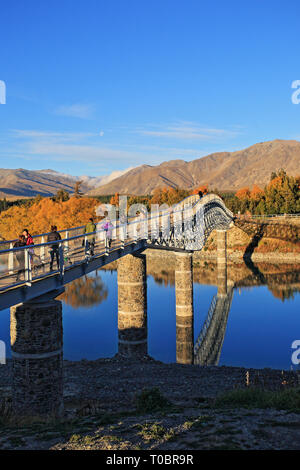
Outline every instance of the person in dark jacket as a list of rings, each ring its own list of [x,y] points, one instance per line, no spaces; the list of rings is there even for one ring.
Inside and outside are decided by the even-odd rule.
[[[25,262],[25,255],[24,250],[18,250],[16,253],[16,257],[18,264],[18,270],[16,278],[16,281],[20,280],[20,276],[23,272],[24,274]],[[20,234],[18,238],[18,239],[13,246],[15,248],[26,246],[26,240],[24,235]]]
[[[50,272],[51,270],[52,272],[53,268],[54,256],[56,259],[57,269],[59,269],[59,247],[58,243],[54,243],[54,244],[50,246],[50,258],[51,256],[50,265]],[[47,238],[47,242],[55,242],[62,239],[60,235],[57,231],[57,227],[55,226],[51,226],[51,231],[49,234]]]

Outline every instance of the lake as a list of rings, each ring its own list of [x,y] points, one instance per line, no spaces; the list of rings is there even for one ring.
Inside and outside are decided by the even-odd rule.
[[[267,367],[284,369],[297,368],[291,361],[291,344],[300,337],[300,265],[274,265],[270,264],[256,265],[262,277],[256,277],[242,261],[235,265],[228,265],[228,277],[233,282],[233,292],[230,310],[225,322],[225,329],[222,339],[222,346],[216,365],[239,366],[250,368],[263,368]],[[68,360],[94,359],[113,356],[118,352],[117,283],[117,271],[106,269],[75,281],[66,288],[63,298],[64,356]],[[162,263],[154,259],[149,264],[147,284],[148,288],[148,352],[152,357],[165,363],[176,362],[176,326],[174,272],[172,262]],[[217,294],[216,275],[216,267],[213,262],[202,261],[194,264],[194,342],[196,342],[207,316],[213,297]],[[0,339],[6,342],[8,358],[10,357],[9,338],[9,310],[2,310],[0,314]]]

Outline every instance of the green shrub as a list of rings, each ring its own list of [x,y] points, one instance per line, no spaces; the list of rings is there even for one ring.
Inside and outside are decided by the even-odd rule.
[[[169,400],[163,396],[158,388],[152,388],[150,389],[144,389],[141,393],[136,396],[136,407],[138,412],[148,413],[149,412],[163,410],[171,406]]]
[[[224,393],[217,397],[213,405],[218,408],[230,407],[257,408],[272,408],[300,412],[300,388],[294,388],[277,391],[269,391],[250,387],[246,389],[239,389]]]

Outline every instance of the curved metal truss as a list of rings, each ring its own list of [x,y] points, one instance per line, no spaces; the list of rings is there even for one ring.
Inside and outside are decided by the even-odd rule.
[[[227,230],[232,225],[234,217],[232,213],[226,207],[222,199],[215,195],[207,195],[193,204],[180,204],[171,212],[169,211],[161,214],[157,220],[156,226],[152,227],[148,237],[147,244],[163,248],[164,247],[195,251],[201,250],[204,246],[211,232],[216,229],[222,229]]]

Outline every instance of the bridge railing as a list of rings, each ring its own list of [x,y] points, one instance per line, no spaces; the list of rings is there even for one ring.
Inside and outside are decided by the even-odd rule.
[[[31,281],[47,276],[51,273],[59,273],[62,277],[66,268],[89,261],[95,257],[108,255],[113,251],[117,249],[123,248],[127,245],[136,243],[141,240],[146,240],[147,235],[141,228],[141,220],[134,220],[125,225],[112,224],[109,230],[102,229],[89,233],[76,235],[56,241],[45,242],[27,246],[11,248],[0,250],[0,291],[22,284],[31,285]],[[57,269],[50,269],[50,264]],[[53,256],[53,263],[50,262]],[[57,257],[59,261],[57,266]]]
[[[58,230],[58,232],[61,236],[63,238],[68,238],[70,233],[77,232],[79,233],[80,231],[82,232],[85,226],[79,226],[75,227],[61,230]],[[1,240],[0,243],[0,250],[11,248],[14,243],[18,241],[18,239],[12,239],[8,240]],[[50,233],[50,232],[40,234],[32,235],[32,237],[36,243],[44,243],[44,241]]]

